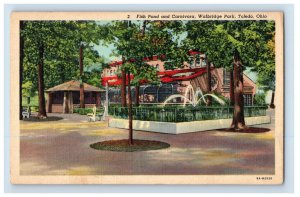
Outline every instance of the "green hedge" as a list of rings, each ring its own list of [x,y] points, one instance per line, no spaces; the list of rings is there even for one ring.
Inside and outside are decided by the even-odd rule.
[[[28,106],[30,107],[31,112],[38,112],[39,110],[39,106],[37,106],[29,104],[30,105],[23,105],[22,106],[23,111],[24,110],[28,108]]]
[[[234,110],[232,106],[227,106],[217,107],[213,106],[205,107],[179,107],[170,106],[166,107],[132,107],[132,115],[134,120],[158,121],[163,122],[184,122],[204,120],[227,119],[232,118],[233,112]],[[245,117],[261,116],[265,116],[267,107],[263,106],[244,106],[244,113]],[[115,117],[124,119],[128,118],[128,107],[109,107],[109,114]]]
[[[81,115],[87,115],[89,113],[93,113],[93,108],[76,108],[72,111],[75,113],[77,113]],[[104,108],[97,108],[96,111],[97,114],[102,113],[104,112]]]

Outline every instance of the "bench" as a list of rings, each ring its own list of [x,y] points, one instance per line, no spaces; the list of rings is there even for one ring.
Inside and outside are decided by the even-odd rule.
[[[102,108],[98,108],[100,112],[97,113],[97,107],[95,106],[94,105],[92,113],[88,113],[87,115],[88,119],[89,122],[93,121],[94,122],[98,120],[103,120],[103,117],[105,113],[103,112],[105,112],[105,108],[101,107]]]
[[[26,106],[28,107],[26,109],[22,109],[22,118],[25,119],[25,118],[29,119],[31,114],[31,111],[30,106]]]

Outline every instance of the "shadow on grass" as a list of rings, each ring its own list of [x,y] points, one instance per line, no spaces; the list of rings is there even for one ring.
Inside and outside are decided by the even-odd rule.
[[[34,116],[29,117],[31,118],[27,118],[23,119],[23,121],[38,122],[43,122],[54,121],[58,121],[63,119],[62,117],[54,116],[49,117],[45,118],[41,118]]]
[[[266,128],[250,127],[246,127],[248,128],[237,130],[236,130],[232,128],[217,129],[217,131],[229,132],[244,133],[263,133],[271,131],[269,130],[271,129]]]
[[[131,145],[129,144],[127,139],[123,139],[119,140],[113,140],[98,142],[90,145],[91,148],[98,150],[114,151],[119,152],[132,152],[141,151],[156,150],[168,148],[170,147],[170,144],[163,142],[158,141],[142,140],[136,140],[138,139],[133,140],[133,144]]]

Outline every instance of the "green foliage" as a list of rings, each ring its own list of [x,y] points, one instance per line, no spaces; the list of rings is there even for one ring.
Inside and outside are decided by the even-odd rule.
[[[177,65],[182,65],[183,58],[179,58],[184,51],[178,48],[178,43],[179,35],[183,30],[182,21],[114,21],[111,26],[111,34],[115,38],[110,40],[116,48],[115,54],[123,57],[128,62],[121,67],[122,70],[130,71],[134,76],[133,85],[138,85],[141,80],[145,80],[149,83],[156,84],[159,82],[156,74],[156,69],[144,62],[144,57],[151,57],[155,55],[166,55],[167,59],[172,59],[172,66]],[[183,54],[186,55],[186,50]],[[133,62],[129,60],[135,60]]]
[[[93,108],[76,108],[72,111],[75,113],[77,113],[81,115],[87,115],[89,113],[93,113]],[[97,108],[96,111],[97,114],[101,114],[102,113],[103,115],[104,109],[105,108],[100,107],[102,108]]]
[[[38,51],[39,46],[44,46],[44,55],[43,59],[44,65],[44,72],[45,88],[49,88],[73,79],[79,79],[79,46],[84,43],[84,64],[85,68],[84,79],[88,79],[93,83],[92,85],[100,86],[100,82],[96,80],[96,75],[101,72],[103,60],[93,46],[98,43],[104,37],[101,27],[93,21],[24,21],[24,28],[21,32],[21,34],[24,38],[24,62],[23,66],[24,70],[23,75],[23,83],[32,82],[32,91],[37,91],[37,78]],[[97,74],[93,71],[97,70]]]
[[[185,122],[206,120],[225,119],[232,118],[233,114],[233,106],[200,106],[194,107],[188,106],[184,107],[180,106],[164,106],[166,107],[158,106],[153,106],[149,107],[143,106],[138,107],[133,107],[132,111],[134,120],[156,121],[165,122]],[[245,112],[245,117],[261,116],[266,115],[266,111],[267,107],[263,106],[248,106],[244,108]],[[128,118],[128,107],[109,107],[109,114],[115,117],[124,119]]]
[[[265,94],[261,93],[260,94],[256,94],[254,97],[254,100],[253,101],[254,105],[259,105],[263,106],[266,105],[265,98],[266,97]]]
[[[241,55],[243,66],[250,67],[255,71],[259,67],[267,65],[274,60],[274,56],[270,55],[267,49],[268,43],[270,41],[275,30],[275,26],[273,21],[187,21],[187,28],[188,36],[187,34],[186,44],[205,53],[210,60],[218,67],[231,67],[234,50],[237,49]]]
[[[33,85],[31,81],[26,81],[26,82],[22,84],[22,97],[30,97],[34,96],[35,92],[34,93]]]

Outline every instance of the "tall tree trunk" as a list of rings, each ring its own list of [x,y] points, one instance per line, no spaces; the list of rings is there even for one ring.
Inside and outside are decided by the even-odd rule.
[[[121,101],[122,107],[126,107],[126,71],[122,69],[122,74],[121,72],[122,76],[120,77],[122,77],[121,90]],[[122,57],[122,65],[126,64],[125,63],[125,59],[126,58]]]
[[[140,90],[140,86],[138,85],[136,86],[135,87],[135,105],[138,107],[140,104],[139,100]]]
[[[19,75],[19,95],[20,93],[19,100],[19,119],[21,120],[23,119],[22,114],[22,91],[23,75],[23,70],[24,54],[24,36],[22,36],[22,30],[24,30],[24,21],[20,21],[20,60]]]
[[[234,104],[234,81],[233,77],[234,79],[233,74],[233,69],[230,69],[229,73],[230,71],[230,106],[233,106]]]
[[[132,103],[130,83],[130,73],[128,70],[128,110],[129,126],[129,135],[128,142],[131,146],[133,143],[133,134],[132,121],[133,123],[132,116]]]
[[[272,95],[271,99],[270,108],[274,109],[275,107],[274,103],[275,95],[275,91],[272,91]]]
[[[207,66],[206,64],[207,70],[207,92],[210,93],[211,93],[212,88],[211,87],[211,63],[208,59],[209,58],[206,58],[206,62]],[[207,96],[207,101],[206,105],[209,106],[210,106],[212,102],[212,98],[211,96]]]
[[[246,127],[244,117],[244,107],[243,88],[243,71],[241,59],[239,54],[238,51],[236,51],[234,57],[233,64],[234,62],[234,111],[232,123],[230,127],[236,130],[243,129]]]
[[[38,117],[41,118],[45,118],[47,117],[46,112],[45,100],[44,87],[44,47],[43,43],[40,43],[39,48],[39,53],[38,70],[38,87],[39,105],[39,110]]]
[[[84,45],[80,44],[79,53],[79,59],[80,75],[80,108],[85,108],[85,104],[84,91],[84,87],[83,83],[84,85],[83,78],[83,46]]]

